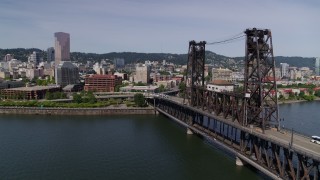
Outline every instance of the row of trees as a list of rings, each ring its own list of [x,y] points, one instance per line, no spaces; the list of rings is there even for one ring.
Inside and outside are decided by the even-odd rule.
[[[316,97],[320,97],[320,90],[316,91],[313,95],[313,92],[308,92],[311,94],[307,95],[306,96],[305,92],[301,91],[299,94],[297,93],[290,92],[288,97],[287,99],[282,95],[279,96],[279,100],[281,101],[288,100],[302,100],[313,101]]]
[[[92,92],[86,93],[88,92],[84,92],[77,94],[78,93],[73,94],[74,100],[73,98],[73,102],[67,103],[63,102],[45,101],[30,100],[28,101],[16,101],[10,100],[4,101],[0,101],[0,106],[13,106],[34,107],[56,107],[77,108],[87,108],[102,107],[106,107],[111,105],[118,106],[119,104],[123,104],[123,103],[127,105],[127,107],[134,106],[141,107],[145,107],[148,105],[147,104],[143,95],[143,94],[139,93],[134,96],[134,100],[132,101],[128,100],[124,101],[120,99],[110,99],[102,101],[97,101]],[[58,94],[53,94],[55,95],[59,94],[57,93]]]
[[[280,84],[276,86],[279,88],[304,88],[313,89],[317,86],[314,84],[307,84],[297,83],[299,84],[284,85]]]
[[[93,93],[94,92],[88,91],[89,92],[83,91],[82,92],[78,94],[79,93],[74,93],[73,96],[73,102],[76,103],[88,103],[93,104],[97,102],[97,100]]]

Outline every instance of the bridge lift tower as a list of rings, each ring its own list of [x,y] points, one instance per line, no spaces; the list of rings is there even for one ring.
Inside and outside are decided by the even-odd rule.
[[[192,106],[200,106],[203,102],[202,103],[203,97],[203,92],[205,89],[204,79],[205,57],[205,46],[206,42],[205,41],[201,41],[197,43],[194,41],[190,41],[189,44],[188,56],[187,71],[186,75],[184,80],[186,84],[186,91],[184,94],[184,104],[187,99],[189,105]]]
[[[261,128],[263,132],[269,128],[280,128],[278,118],[278,108],[277,91],[275,75],[275,62],[273,54],[272,37],[270,29],[258,29],[254,28],[245,30],[246,39],[245,58],[244,90],[242,100],[236,107],[242,108],[239,112],[242,112],[240,123],[244,126],[254,125]],[[207,97],[204,97],[208,94],[204,82],[205,56],[205,49],[206,41],[201,41],[199,42],[191,41],[189,43],[187,72],[184,80],[186,84],[186,91],[184,94],[184,104],[187,99],[189,105],[195,107],[203,107]],[[245,36],[242,35],[228,40],[208,44],[213,44],[230,41]],[[237,95],[228,93],[224,96],[231,98],[231,99]],[[216,96],[218,94],[222,95],[224,92],[215,92]],[[224,104],[220,104],[220,106],[224,106]],[[218,106],[219,102],[215,105]]]
[[[276,127],[279,131],[280,126],[279,125],[278,116],[277,89],[275,75],[275,62],[273,54],[272,37],[270,29],[258,29],[254,28],[252,29],[246,29],[245,33],[246,35],[245,67],[244,82],[244,90],[245,102],[244,109],[245,125],[256,125],[261,128],[263,132],[268,128]]]

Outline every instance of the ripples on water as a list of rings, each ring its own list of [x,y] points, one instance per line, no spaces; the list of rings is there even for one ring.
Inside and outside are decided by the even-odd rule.
[[[315,135],[316,135],[320,136],[320,101],[315,101],[311,102],[304,102],[288,104],[282,104],[279,106],[279,110],[280,118],[284,118],[284,121],[281,121],[281,126],[284,126],[285,128],[292,129],[293,127],[293,130],[298,131],[308,136]]]
[[[0,179],[156,179],[240,179],[264,179],[258,171],[244,167],[236,167],[234,159],[197,136],[188,136],[182,127],[162,116],[147,115],[143,116],[44,116],[0,115]]]

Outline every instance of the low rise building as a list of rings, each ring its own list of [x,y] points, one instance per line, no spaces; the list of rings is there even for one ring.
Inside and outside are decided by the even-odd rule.
[[[122,80],[128,80],[128,74],[126,73],[115,72],[114,75],[115,75],[122,78]]]
[[[114,92],[117,85],[121,85],[122,83],[122,78],[115,75],[93,75],[85,77],[85,84],[84,89],[85,91],[102,92]]]
[[[230,92],[234,91],[234,85],[230,82],[223,80],[215,80],[213,81],[212,82],[212,83],[207,84],[207,90],[218,92]]]
[[[211,79],[215,80],[219,80],[232,81],[232,71],[229,69],[217,68],[213,68],[212,71],[213,78]]]
[[[25,86],[25,83],[22,81],[3,81],[1,82],[0,83],[0,89],[5,89],[14,88],[21,87]]]
[[[79,92],[83,90],[83,85],[79,84],[71,84],[66,86],[62,89],[63,91],[64,92],[68,92],[66,93],[75,92]]]
[[[0,78],[1,78],[5,79],[10,78],[10,72],[8,71],[1,71],[0,69]]]
[[[47,92],[57,92],[61,90],[60,86],[34,86],[30,87],[21,87],[17,88],[3,89],[0,91],[1,93],[1,97],[5,99],[24,99],[28,100],[35,99],[44,99]]]

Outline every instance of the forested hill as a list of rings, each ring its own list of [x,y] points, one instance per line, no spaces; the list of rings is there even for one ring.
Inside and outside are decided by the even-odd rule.
[[[295,57],[279,56],[275,56],[276,67],[280,67],[280,63],[287,63],[291,66],[298,67],[309,67],[310,69],[314,69],[315,63],[315,58],[307,57]],[[237,61],[239,60],[243,60],[245,58],[243,57],[237,57],[233,58]]]
[[[159,53],[147,53],[125,52],[115,52],[100,54],[93,53],[71,52],[71,61],[83,62],[90,61],[99,62],[103,59],[107,59],[112,60],[115,58],[121,58],[125,59],[126,64],[132,63],[143,62],[147,60],[154,61],[160,61],[164,60],[177,64],[187,64],[187,54],[181,54]],[[213,63],[217,67],[231,67],[238,66],[245,57],[235,57],[235,58],[223,56],[210,51],[206,51],[206,63]],[[39,52],[45,61],[46,59],[46,51],[34,48],[27,49],[21,48],[17,48],[15,49],[0,49],[0,60],[2,60],[6,54],[14,54],[14,58],[15,58],[24,62],[27,61],[29,55],[34,51]],[[314,68],[314,58],[296,57],[291,57],[277,56],[275,57],[277,68],[280,63],[288,63],[290,66]]]

